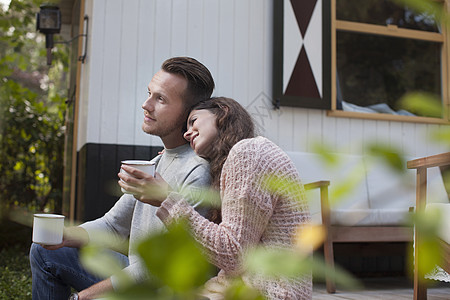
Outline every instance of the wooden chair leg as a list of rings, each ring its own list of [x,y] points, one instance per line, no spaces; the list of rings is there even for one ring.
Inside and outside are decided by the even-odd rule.
[[[326,281],[326,288],[328,293],[336,293],[335,281],[334,280],[335,276],[333,244],[331,228],[330,215],[330,209],[328,195],[328,184],[324,184],[320,189],[321,193],[321,201],[322,221],[326,231],[326,236],[324,244],[324,255],[326,264],[330,267],[332,274],[327,274],[325,279]]]
[[[330,181],[317,181],[305,185],[305,189],[309,190],[319,188],[320,190],[321,211],[322,223],[325,229],[326,235],[324,245],[324,257],[326,265],[330,268],[331,272],[326,274],[325,278],[326,284],[326,288],[328,293],[335,293],[336,290],[334,278],[335,278],[334,258],[332,236],[330,222],[330,211],[328,195],[328,186],[330,185]]]
[[[416,228],[415,233],[414,262],[414,300],[427,300],[427,289],[425,281],[420,271],[420,264],[422,263],[421,256],[419,249],[421,242],[421,237],[420,233]],[[427,168],[417,168],[416,187],[416,212],[421,212],[425,210],[426,201],[427,185]]]
[[[415,255],[414,276],[414,300],[427,300],[427,287],[425,282],[425,278],[421,276],[419,272],[420,256],[417,250],[416,251],[417,247],[415,247],[414,252],[415,250]]]
[[[327,266],[329,266],[332,271],[330,272],[331,274],[327,273],[325,278],[326,284],[326,289],[328,293],[335,293],[336,291],[335,283],[334,278],[335,278],[334,267],[334,259],[333,244],[330,238],[327,238],[327,239],[324,244],[324,256]]]

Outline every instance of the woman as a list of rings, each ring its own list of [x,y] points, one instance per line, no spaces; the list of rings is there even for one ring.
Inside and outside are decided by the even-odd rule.
[[[232,278],[240,276],[245,283],[261,291],[263,295],[270,299],[312,299],[312,287],[310,273],[298,279],[263,279],[248,275],[243,268],[242,257],[246,250],[257,245],[278,249],[291,249],[297,229],[311,220],[304,194],[304,190],[295,167],[286,154],[275,144],[263,137],[254,137],[254,125],[249,114],[239,103],[231,99],[220,97],[203,101],[193,107],[187,122],[187,131],[184,136],[196,153],[210,162],[213,186],[220,190],[222,221],[217,224],[201,216],[184,200],[182,195],[169,191],[161,178],[156,178],[154,183],[163,191],[156,196],[149,197],[150,193],[140,192],[139,200],[160,207],[156,215],[167,225],[182,218],[187,220],[193,236],[203,247],[210,261],[221,269],[218,275],[206,283],[204,295],[212,299],[221,299],[224,291]],[[139,194],[139,190],[122,175],[120,185]],[[276,176],[280,185],[275,192],[268,187],[268,179],[272,176]]]

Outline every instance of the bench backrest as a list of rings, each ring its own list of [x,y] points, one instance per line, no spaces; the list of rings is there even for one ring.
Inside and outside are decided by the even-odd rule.
[[[404,172],[399,172],[393,169],[378,158],[358,155],[340,154],[333,154],[336,158],[336,164],[327,164],[322,156],[314,153],[298,152],[287,152],[297,168],[303,183],[307,183],[322,180],[327,180],[331,182],[329,189],[330,204],[332,212],[331,219],[333,223],[341,223],[340,218],[355,223],[347,213],[358,212],[366,213],[377,212],[372,216],[366,216],[360,225],[376,225],[402,222],[410,207],[415,206],[416,193],[415,188],[415,171],[404,168]],[[439,168],[430,168],[428,172],[428,198],[430,202],[448,203],[448,198]],[[307,192],[313,222],[321,223],[320,210],[320,195],[318,189]],[[338,216],[333,216],[334,212]]]

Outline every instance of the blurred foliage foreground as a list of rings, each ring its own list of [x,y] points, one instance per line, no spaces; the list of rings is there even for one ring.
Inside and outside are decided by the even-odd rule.
[[[182,221],[171,226],[167,232],[150,236],[139,244],[137,251],[152,276],[144,283],[136,284],[123,273],[120,265],[106,249],[112,246],[101,243],[91,244],[83,248],[81,254],[82,262],[87,269],[94,273],[104,277],[115,275],[121,280],[125,288],[107,296],[108,299],[199,299],[199,294],[204,283],[218,271],[208,262],[198,245],[192,238]],[[323,235],[320,227],[309,226],[298,235],[296,247],[292,251],[286,250],[267,250],[267,248],[256,247],[246,252],[244,258],[246,272],[265,276],[269,278],[290,278],[313,273],[323,279],[326,273],[330,274],[334,271],[327,267],[321,258],[312,259],[311,254],[312,245],[320,245]],[[228,289],[226,293],[226,299],[264,299],[257,291],[244,284],[240,279],[236,278],[235,282]],[[358,282],[343,270],[337,269],[334,278],[338,284],[344,287],[351,288],[359,287]],[[113,240],[104,236],[103,241]]]

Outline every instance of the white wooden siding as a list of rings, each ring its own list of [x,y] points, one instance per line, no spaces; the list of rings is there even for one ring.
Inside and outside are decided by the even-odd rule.
[[[279,110],[273,110],[271,105],[272,67],[272,0],[90,0],[86,0],[86,12],[90,18],[88,60],[82,70],[78,150],[86,143],[95,143],[162,146],[159,138],[150,136],[142,132],[142,104],[146,98],[147,84],[165,59],[174,56],[185,55],[194,57],[208,66],[216,82],[215,96],[228,96],[236,99],[251,112],[260,129],[260,134],[268,137],[287,151],[313,151],[315,143],[325,144],[333,151],[347,153],[363,153],[367,144],[375,142],[395,146],[410,156],[414,157],[434,154],[448,150],[445,146],[434,143],[428,139],[434,130],[442,130],[443,125],[434,125],[328,117],[325,111],[310,109],[283,107]]]

